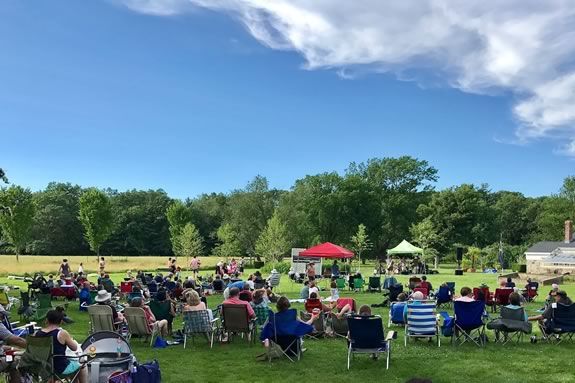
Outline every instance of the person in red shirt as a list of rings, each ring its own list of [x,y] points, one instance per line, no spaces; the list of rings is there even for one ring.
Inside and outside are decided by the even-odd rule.
[[[223,304],[235,304],[242,305],[246,306],[249,318],[255,318],[255,313],[249,302],[245,301],[239,299],[239,295],[240,291],[237,287],[232,287],[229,291],[229,298],[223,301]]]
[[[419,283],[419,287],[422,288],[426,288],[428,291],[428,293],[432,291],[432,287],[431,283],[427,281],[427,277],[424,275],[420,278],[423,280]]]

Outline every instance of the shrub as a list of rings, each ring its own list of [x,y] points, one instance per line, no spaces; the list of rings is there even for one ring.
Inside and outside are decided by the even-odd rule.
[[[281,274],[287,274],[289,271],[291,267],[291,263],[287,262],[276,262],[274,263],[267,263],[261,268],[261,272],[266,273],[270,273],[274,268]]]

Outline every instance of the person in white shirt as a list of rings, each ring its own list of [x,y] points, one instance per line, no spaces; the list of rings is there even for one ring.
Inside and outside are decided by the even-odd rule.
[[[460,297],[455,299],[455,301],[470,302],[474,301],[474,298],[472,289],[468,287],[462,287],[460,291],[461,296]]]
[[[78,268],[78,274],[83,274],[84,272],[83,267],[83,263],[80,263],[79,267]]]
[[[319,289],[316,285],[315,282],[311,282],[309,285],[309,295],[311,296],[312,293],[316,293],[316,294],[319,298]]]

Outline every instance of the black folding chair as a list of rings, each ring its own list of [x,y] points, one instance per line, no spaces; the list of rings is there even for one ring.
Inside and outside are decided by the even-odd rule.
[[[524,308],[514,309],[503,306],[501,307],[500,318],[499,318],[487,323],[487,328],[495,331],[495,341],[504,345],[513,340],[515,340],[518,344],[522,339],[523,334],[530,334],[532,329],[532,324],[525,320],[525,313]]]
[[[371,276],[370,278],[369,276],[368,287],[368,291],[371,292],[377,291],[381,292],[381,278],[376,276]]]
[[[565,339],[573,340],[575,333],[575,304],[567,305],[559,303],[552,303],[552,316],[547,322],[540,324],[540,328],[543,334],[544,339],[548,341],[554,341],[556,345],[560,343]]]

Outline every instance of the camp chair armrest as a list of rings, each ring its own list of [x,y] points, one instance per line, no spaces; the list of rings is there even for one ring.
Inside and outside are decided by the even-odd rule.
[[[396,331],[388,331],[386,336],[385,341],[388,342],[392,340],[397,338]]]
[[[218,317],[213,319],[209,322],[213,324],[216,322],[220,320],[220,318]]]

